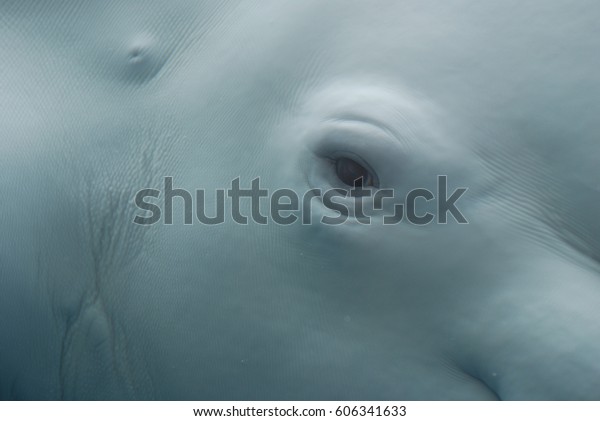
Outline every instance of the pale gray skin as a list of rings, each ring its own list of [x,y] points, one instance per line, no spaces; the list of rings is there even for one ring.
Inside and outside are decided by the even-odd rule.
[[[407,1],[262,1],[258,2],[132,1],[0,1],[0,193],[0,397],[7,399],[600,399],[600,193],[598,189],[600,150],[600,4],[597,0]],[[179,213],[173,225],[135,226],[133,197],[140,188],[162,188],[162,176],[174,176],[176,188],[225,188],[239,175],[245,188],[257,176],[265,188],[329,188],[333,179],[318,151],[346,151],[367,161],[378,174],[382,187],[393,188],[401,198],[413,187],[435,187],[435,175],[446,174],[451,188],[469,187],[459,206],[470,224],[380,226],[344,225],[240,226],[228,221],[220,226],[184,225]],[[325,212],[321,202],[314,202],[315,215]]]

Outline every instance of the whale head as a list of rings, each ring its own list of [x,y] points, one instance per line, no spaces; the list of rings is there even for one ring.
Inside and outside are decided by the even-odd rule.
[[[3,100],[0,129],[0,189],[4,194],[0,224],[0,397],[8,399],[224,399],[228,400],[599,399],[600,320],[596,310],[600,301],[600,193],[598,189],[599,128],[598,28],[600,7],[592,1],[564,2],[389,1],[379,4],[334,1],[197,3],[179,0],[166,7],[162,2],[112,2],[97,6],[69,0],[56,5],[7,3],[0,5],[0,90]]]

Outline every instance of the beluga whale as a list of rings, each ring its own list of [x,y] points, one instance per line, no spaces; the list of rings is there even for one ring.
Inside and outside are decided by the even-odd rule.
[[[500,2],[464,0],[342,1],[136,1],[132,0],[39,2],[0,1],[0,338],[0,399],[8,400],[600,400],[600,190],[598,186],[600,151],[600,3],[594,1],[505,0]]]

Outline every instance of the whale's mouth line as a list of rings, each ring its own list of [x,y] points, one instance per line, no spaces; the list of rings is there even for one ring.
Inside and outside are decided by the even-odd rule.
[[[461,369],[465,375],[469,377],[474,383],[478,384],[489,392],[489,394],[495,397],[495,400],[501,401],[503,400],[500,395],[496,391],[496,390],[489,385],[483,377],[472,372],[472,370],[465,369],[463,366]]]

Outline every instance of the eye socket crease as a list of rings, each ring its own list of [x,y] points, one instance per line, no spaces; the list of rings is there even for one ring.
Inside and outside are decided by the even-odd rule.
[[[361,126],[367,127],[378,130],[396,140],[397,142],[401,138],[398,133],[389,126],[377,119],[353,114],[345,114],[328,119],[327,121],[336,123],[360,125]]]

